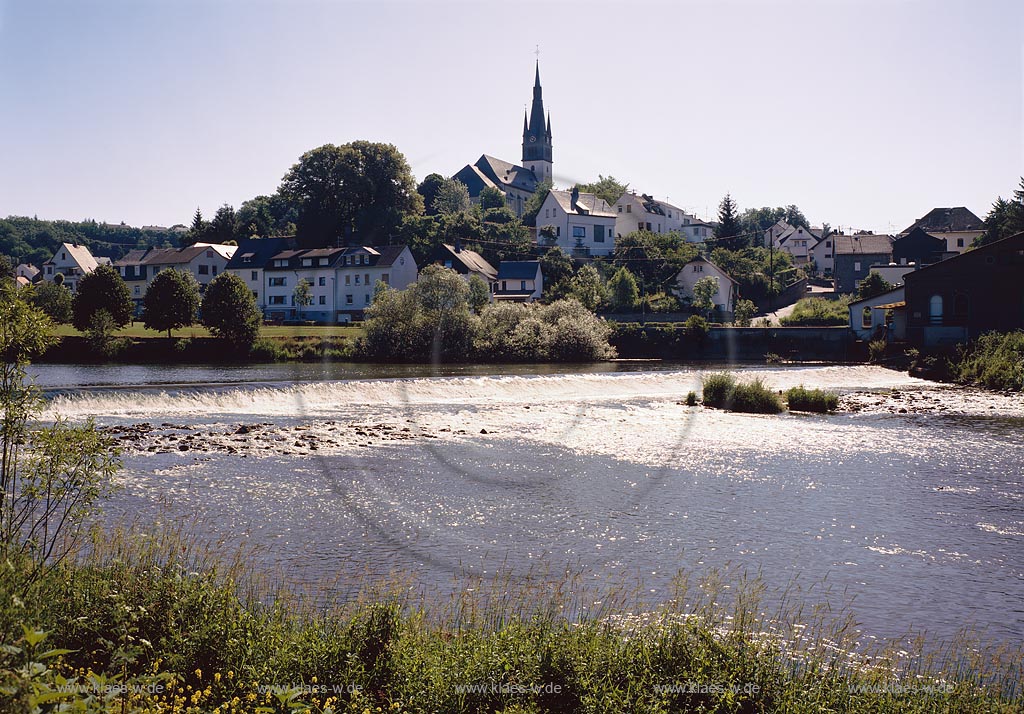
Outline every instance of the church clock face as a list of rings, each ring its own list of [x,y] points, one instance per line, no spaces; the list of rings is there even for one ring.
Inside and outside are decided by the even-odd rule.
[[[535,136],[531,136],[529,139],[530,143],[534,143],[536,142],[536,138]]]

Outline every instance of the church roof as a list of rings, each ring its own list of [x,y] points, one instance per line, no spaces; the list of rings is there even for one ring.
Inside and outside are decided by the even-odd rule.
[[[476,167],[495,183],[513,187],[524,191],[533,192],[536,188],[538,181],[533,171],[485,154],[476,163]]]

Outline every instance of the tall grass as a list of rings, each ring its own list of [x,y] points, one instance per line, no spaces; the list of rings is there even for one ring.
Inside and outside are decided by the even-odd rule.
[[[988,333],[983,335],[967,348],[961,350],[960,358],[952,365],[956,380],[962,383],[979,385],[992,389],[1015,391],[1024,391],[1024,330],[1010,333]]]
[[[834,617],[824,608],[807,611],[784,598],[775,610],[766,606],[763,582],[734,572],[713,571],[698,579],[679,575],[668,598],[659,605],[644,604],[637,589],[623,587],[599,593],[588,588],[581,574],[572,572],[464,581],[448,598],[427,597],[405,583],[369,585],[361,596],[342,601],[301,598],[252,574],[241,559],[226,562],[178,533],[146,537],[125,533],[102,535],[88,555],[24,589],[15,566],[0,570],[1,592],[20,594],[0,601],[4,648],[0,653],[0,711],[31,710],[33,703],[77,702],[83,711],[182,711],[357,712],[481,712],[695,711],[1010,711],[1024,703],[1019,690],[1021,651],[988,652],[967,639],[929,654],[922,648],[908,657],[898,646],[856,650],[853,614]],[[60,692],[67,682],[83,686],[78,692]]]
[[[776,414],[784,410],[779,394],[766,386],[760,378],[749,382],[740,382],[731,373],[715,373],[703,378],[703,403],[707,406],[739,412],[752,413]]]
[[[824,413],[835,411],[838,406],[838,396],[834,393],[818,389],[809,390],[801,385],[788,389],[785,394],[785,399],[790,410]]]

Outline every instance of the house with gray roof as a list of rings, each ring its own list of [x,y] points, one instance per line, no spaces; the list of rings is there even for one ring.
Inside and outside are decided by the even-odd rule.
[[[532,302],[541,298],[543,290],[543,276],[540,261],[532,261],[503,261],[499,264],[493,297],[496,301],[501,300],[519,302]]]
[[[888,264],[892,259],[892,237],[888,235],[868,234],[858,235],[832,235],[833,244],[835,288],[836,293],[852,293],[857,290],[860,282],[869,274],[871,266],[875,264]]]
[[[42,267],[44,280],[51,282],[57,282],[62,284],[74,293],[81,277],[95,270],[100,264],[86,246],[69,243],[62,243],[56,250],[53,255]]]
[[[146,292],[158,273],[164,270],[172,269],[191,274],[199,285],[201,294],[205,291],[207,285],[226,269],[231,257],[237,250],[236,246],[225,245],[197,244],[180,248],[151,248],[147,250],[133,250],[112,264],[127,284],[137,313],[141,314],[141,307]]]
[[[610,255],[614,250],[615,243],[616,213],[607,202],[591,193],[582,193],[575,187],[570,191],[551,190],[537,214],[537,241],[545,245],[557,245],[567,253],[579,258]],[[554,236],[546,238],[540,235],[545,226],[554,230]]]
[[[909,234],[918,228],[932,236],[945,241],[945,253],[963,253],[979,237],[984,233],[984,222],[968,208],[962,207],[942,207],[934,208],[901,232],[900,236]]]

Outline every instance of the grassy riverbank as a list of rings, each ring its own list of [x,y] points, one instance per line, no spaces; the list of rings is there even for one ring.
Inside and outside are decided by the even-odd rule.
[[[791,611],[765,617],[758,582],[714,576],[695,584],[678,578],[675,595],[661,608],[638,615],[630,590],[604,595],[597,603],[573,576],[529,579],[523,584],[467,582],[456,597],[433,599],[402,583],[367,589],[363,597],[339,604],[323,597],[303,599],[263,583],[237,559],[228,565],[173,533],[151,539],[121,534],[96,539],[87,557],[29,582],[26,572],[12,564],[0,570],[0,620],[5,646],[0,657],[0,710],[29,711],[33,702],[50,712],[61,702],[83,705],[74,711],[105,712],[441,712],[900,711],[1010,712],[1022,705],[1020,651],[987,658],[965,641],[935,652],[900,656],[895,649],[851,656],[855,633],[848,618],[832,623]]]

